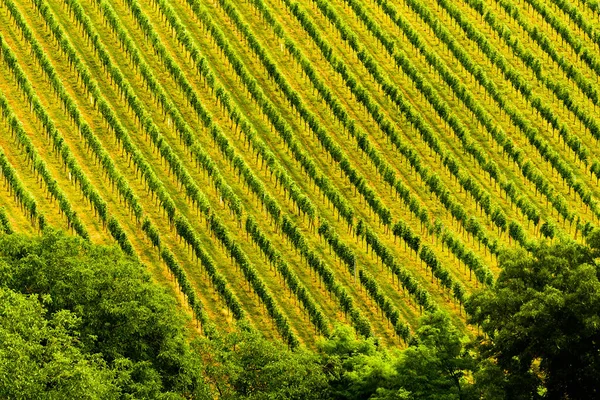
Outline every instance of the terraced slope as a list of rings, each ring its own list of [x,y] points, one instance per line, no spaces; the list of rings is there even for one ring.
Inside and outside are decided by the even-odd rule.
[[[423,310],[447,309],[466,330],[461,304],[470,292],[494,281],[498,251],[512,246],[530,248],[533,239],[566,236],[579,240],[599,217],[600,133],[597,116],[600,37],[599,11],[587,2],[542,1],[354,0],[311,1],[233,0],[0,0],[0,106],[2,110],[0,168],[4,179],[2,224],[20,232],[35,232],[47,226],[67,229],[96,243],[118,243],[124,251],[146,263],[157,279],[173,290],[202,326],[231,331],[238,320],[292,345],[312,345],[340,322],[352,325],[360,333],[394,345],[406,340]]]

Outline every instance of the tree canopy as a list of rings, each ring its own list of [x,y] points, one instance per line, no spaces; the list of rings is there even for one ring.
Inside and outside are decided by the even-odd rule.
[[[98,399],[115,397],[118,390],[114,380],[114,374],[110,371],[102,358],[86,354],[78,345],[80,338],[77,330],[82,320],[69,311],[63,310],[48,317],[45,304],[52,300],[48,297],[29,296],[0,287],[0,366],[0,398],[39,398],[42,392],[49,398],[67,398],[74,393],[80,393],[82,399]]]
[[[323,399],[328,398],[328,381],[320,365],[320,360],[317,354],[306,349],[297,349],[292,351],[281,343],[269,340],[254,330],[242,326],[241,331],[220,337],[198,342],[197,348],[207,362],[205,373],[208,381],[215,390],[215,394],[224,399],[249,399],[256,400],[263,399],[300,400]]]
[[[600,253],[600,233],[594,232],[588,236],[589,247],[571,242],[562,242],[555,245],[541,244],[530,255],[521,250],[504,253],[500,261],[501,271],[493,289],[474,294],[465,305],[471,321],[481,327],[485,335],[480,341],[481,356],[492,361],[479,374],[487,386],[485,390],[504,394],[508,398],[555,398],[586,399],[598,397],[600,386],[600,300],[599,264],[596,260]]]
[[[5,346],[0,355],[0,377],[10,377],[6,388],[18,398],[56,397],[63,393],[81,393],[76,397],[105,398],[135,397],[156,398],[167,394],[208,398],[208,390],[202,379],[201,359],[190,347],[184,335],[185,320],[173,300],[161,287],[152,282],[143,265],[126,256],[117,248],[92,245],[85,241],[56,232],[47,232],[41,237],[29,238],[17,235],[0,235],[0,294],[3,298],[0,331],[14,347]],[[20,391],[26,388],[30,396]]]

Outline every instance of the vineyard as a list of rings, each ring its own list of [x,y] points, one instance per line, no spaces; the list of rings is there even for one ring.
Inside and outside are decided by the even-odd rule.
[[[359,333],[390,345],[406,343],[423,311],[447,310],[460,330],[468,331],[463,302],[476,289],[491,285],[498,274],[498,253],[507,248],[531,249],[537,240],[567,237],[580,242],[600,219],[600,115],[597,110],[600,70],[600,3],[592,0],[304,0],[0,0],[0,168],[3,184],[0,194],[0,231],[36,233],[47,227],[66,230],[94,243],[114,244],[147,265],[154,278],[168,288],[195,319],[201,332],[232,331],[238,321],[290,346],[313,345],[341,322],[350,325]]]

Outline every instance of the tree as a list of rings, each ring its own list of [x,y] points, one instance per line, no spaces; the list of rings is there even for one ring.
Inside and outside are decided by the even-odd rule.
[[[396,374],[392,364],[393,357],[386,351],[378,347],[377,342],[372,338],[365,339],[358,337],[350,327],[344,326],[337,326],[329,339],[320,343],[319,349],[323,357],[322,363],[324,372],[328,375],[331,399],[366,399],[375,394],[379,388],[386,387]]]
[[[44,303],[51,303],[52,299],[48,295],[41,299],[36,295],[29,296],[0,287],[0,364],[0,398],[72,398],[75,392],[80,399],[106,399],[117,398],[117,388],[114,382],[114,372],[108,369],[102,358],[87,354],[77,346],[79,339],[77,330],[81,320],[74,314],[68,311],[61,311],[47,318]]]
[[[164,395],[210,398],[202,377],[202,362],[199,355],[193,353],[184,336],[185,317],[177,310],[175,300],[151,280],[143,265],[124,254],[116,247],[95,246],[81,239],[46,229],[42,237],[28,238],[17,234],[0,236],[0,287],[25,295],[45,299],[43,315],[48,321],[39,321],[35,334],[39,336],[30,341],[38,353],[53,352],[51,340],[43,340],[46,329],[50,339],[56,328],[60,330],[58,338],[65,344],[66,357],[72,357],[74,361],[54,364],[41,363],[40,368],[53,367],[52,373],[57,378],[45,390],[69,383],[69,377],[76,377],[73,366],[82,365],[82,385],[87,383],[89,369],[105,367],[119,396],[139,398],[154,398]],[[100,391],[104,384],[100,379],[105,375],[101,370],[91,382],[91,389]],[[41,384],[45,378],[34,374],[32,380]],[[57,356],[64,350],[57,349]]]
[[[375,394],[369,398],[372,400],[412,400],[413,398],[411,393],[406,390],[401,388],[402,389],[393,390],[382,388],[378,388]]]
[[[600,296],[599,267],[594,258],[598,256],[597,230],[588,236],[589,247],[571,242],[562,242],[552,246],[542,242],[530,255],[521,249],[503,254],[500,259],[501,272],[494,287],[475,294],[467,302],[465,307],[473,322],[481,327],[486,336],[479,338],[479,347],[483,358],[490,361],[477,373],[482,377],[480,385],[504,394],[502,397],[515,399],[550,398],[589,399],[598,397],[600,389]]]
[[[411,393],[413,398],[424,399],[468,399],[467,378],[474,367],[473,359],[467,350],[462,335],[453,325],[448,315],[441,311],[437,311],[433,313],[426,313],[420,320],[421,325],[414,335],[410,345],[402,354],[396,366],[397,376],[393,390],[403,389]]]
[[[206,371],[207,377],[217,389],[221,399],[308,399],[327,399],[327,379],[320,366],[320,359],[316,353],[305,350],[290,350],[280,342],[268,340],[259,333],[242,326],[240,331],[215,340],[203,340],[197,343],[197,349],[205,359],[212,360]]]
[[[384,400],[417,399],[464,399],[471,398],[471,385],[467,383],[467,379],[474,366],[472,358],[465,346],[462,334],[454,327],[446,313],[439,312],[428,313],[421,318],[420,327],[410,341],[409,347],[401,351],[380,348],[373,339],[358,339],[351,329],[344,327],[338,327],[329,339],[320,344],[320,350],[323,355],[323,367],[328,376],[332,399],[361,399]]]

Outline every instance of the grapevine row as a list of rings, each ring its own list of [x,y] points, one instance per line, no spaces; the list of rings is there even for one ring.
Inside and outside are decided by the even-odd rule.
[[[269,60],[262,47],[248,30],[247,26],[241,24],[238,16],[237,21],[238,28],[245,30],[245,36],[249,43],[253,51],[255,51],[259,57],[263,62],[266,69],[274,80],[279,83],[280,87],[284,93],[293,91],[287,86],[284,78],[281,76],[273,62]],[[329,244],[332,245],[336,252],[345,262],[352,271],[353,258],[350,254],[347,247],[342,245],[337,241],[333,240],[335,234],[333,234],[328,226],[321,225],[319,232],[321,235],[329,238]],[[301,112],[302,106],[300,102],[294,104],[290,98],[290,102]],[[227,8],[229,9],[228,13],[237,16],[234,9],[229,5]]]
[[[343,63],[338,62],[333,68],[343,77],[347,87],[352,91],[358,101],[362,103],[394,145],[409,162],[429,188],[438,197],[445,208],[449,210],[453,218],[464,225],[467,215],[461,203],[452,199],[449,190],[443,187],[437,174],[431,173],[428,168],[423,165],[417,152],[409,145],[404,142],[393,126],[382,114],[378,105],[374,103],[369,94],[354,78],[350,77],[346,67]],[[506,230],[506,218],[500,208],[491,209],[490,197],[477,191],[471,178],[464,180],[459,177],[459,166],[452,158],[446,158],[445,164],[449,171],[463,184],[467,191],[471,193],[476,202],[491,218],[495,225],[502,231]],[[286,4],[305,30],[320,48],[323,55],[327,58],[331,57],[331,48],[323,40],[305,12],[301,11],[296,3],[291,4],[286,0]],[[410,119],[411,125],[415,124],[422,128],[422,119]],[[491,252],[495,252],[495,243],[489,243]],[[429,138],[430,131],[419,130]],[[413,109],[404,103],[404,111]],[[479,237],[482,232],[468,232]],[[479,238],[484,242],[487,240],[484,236]],[[437,147],[432,144],[431,149]]]
[[[147,29],[146,32],[148,32],[151,36],[154,33],[147,28],[150,28],[149,24],[146,24]],[[267,207],[267,210],[272,212],[274,209],[275,208],[271,208]],[[134,10],[137,12],[135,13],[142,11],[138,9],[140,8],[136,8],[132,10]],[[274,217],[274,218],[277,222],[277,215],[278,215],[277,213]],[[278,205],[276,209],[279,210],[279,209]],[[141,13],[140,14],[141,16]]]
[[[337,291],[339,301],[342,306],[350,310],[351,314],[357,317],[353,320],[361,322],[365,320],[356,309],[352,306],[351,299],[349,304],[348,301],[348,297],[344,291]],[[143,22],[143,27],[146,34],[154,36],[151,26],[147,20],[143,15],[136,3],[131,2],[131,8],[134,15],[137,15],[138,22]],[[267,206],[267,210],[271,215],[275,221],[278,221],[280,216],[280,208],[274,201],[270,203],[272,206]],[[251,187],[261,199],[265,198],[266,193],[261,185],[259,186],[252,184],[252,181],[248,181]],[[311,267],[319,272],[323,272],[323,269],[315,266],[323,263],[319,259],[315,258],[315,260],[311,266]],[[357,328],[357,330],[362,331],[362,333],[367,332],[364,328]],[[295,238],[290,238],[293,244]],[[244,174],[245,179],[249,174]],[[291,223],[290,221],[290,226],[295,226]],[[214,80],[210,81],[214,84]],[[250,171],[248,168],[246,171]],[[370,332],[370,327],[368,331]],[[302,238],[301,233],[300,236]]]
[[[416,302],[422,307],[426,309],[431,309],[435,308],[435,303],[431,301],[426,289],[422,288],[413,276],[407,270],[403,269],[395,263],[393,256],[385,246],[380,242],[378,236],[360,219],[357,225],[356,232],[357,237],[366,237],[367,245],[367,254],[369,245],[382,260],[382,262],[390,268],[394,275],[398,277],[398,283],[402,282],[403,288],[407,290],[411,296],[415,297]],[[351,274],[356,277],[356,271],[360,274],[363,270],[358,268],[356,264],[356,257],[353,251],[346,245],[340,241],[336,232],[328,223],[323,222],[318,231],[320,236],[325,239],[329,246],[333,249],[336,254],[347,266]],[[396,329],[397,318],[392,318],[389,316],[390,308],[383,302],[377,302],[383,312],[386,313]],[[364,284],[361,277],[360,282]]]
[[[372,335],[371,327],[368,321],[353,304],[353,300],[344,287],[335,281],[334,273],[318,256],[314,251],[309,248],[305,238],[300,231],[287,216],[283,216],[281,229],[290,243],[299,251],[301,255],[306,261],[310,268],[318,273],[327,290],[333,293],[338,299],[339,304],[345,315],[349,315],[352,322],[356,330],[363,336],[368,337]]]
[[[542,107],[543,103],[538,97],[532,99],[532,94],[530,86],[525,79],[521,77],[517,71],[509,67],[506,61],[497,51],[492,48],[486,38],[467,21],[459,10],[446,0],[437,0],[458,23],[469,39],[473,40],[495,65],[499,68],[515,90],[530,102],[531,106],[537,109],[550,126],[557,131],[564,141],[578,157],[582,161],[587,165],[588,161],[589,150],[585,148],[577,136],[570,134],[564,125],[559,127],[557,117],[546,107]],[[534,73],[539,82],[543,84],[562,102],[564,106],[578,118],[596,139],[600,138],[600,128],[594,119],[573,101],[568,88],[555,82],[550,78],[543,75],[540,60],[514,38],[511,32],[490,13],[486,13],[482,15],[485,21],[498,35],[504,42]],[[588,83],[571,63],[559,56],[546,36],[536,30],[529,32],[542,48],[558,65],[570,80],[574,81],[583,93],[588,95],[596,107],[597,95],[592,93],[592,85]],[[468,5],[481,11],[479,0],[467,0]],[[465,55],[461,56],[466,59]]]
[[[230,47],[221,31],[212,21],[209,15],[197,1],[188,0],[188,3],[198,18],[205,26],[219,48],[229,61],[231,66],[262,111],[278,134],[309,177],[313,180],[327,198],[335,207],[339,214],[350,227],[353,223],[354,211],[327,177],[320,171],[312,158],[302,150],[301,146],[294,136],[291,128],[264,93],[257,82],[249,73],[244,65]]]
[[[395,45],[381,31],[378,25],[370,19],[355,0],[346,0],[371,32],[376,36],[390,55],[421,91],[443,119],[450,125],[466,151],[476,160],[484,171],[499,184],[501,188],[510,198],[513,203],[519,207],[524,215],[537,226],[540,219],[539,211],[524,197],[517,197],[517,192],[512,190],[512,183],[502,180],[501,172],[496,163],[489,159],[481,147],[474,143],[470,138],[467,130],[452,112],[449,106],[435,93],[431,85],[424,82],[423,78],[411,64],[407,57],[395,51]],[[458,79],[441,61],[438,57],[427,49],[424,43],[417,34],[400,14],[384,0],[376,0],[383,10],[402,31],[412,44],[425,58],[429,65],[433,67],[452,90],[454,95],[458,97],[486,128],[501,146],[506,143],[506,135],[498,128],[493,125],[492,119],[474,99],[469,91]],[[557,197],[552,195],[546,179],[537,171],[533,173],[530,167],[525,176],[535,184],[537,190],[542,192],[564,218],[568,218],[567,210]],[[510,154],[514,155],[514,147],[508,147]],[[520,160],[520,166],[523,172],[525,163]],[[438,29],[438,23],[433,30]],[[441,34],[447,34],[444,30]]]
[[[415,299],[421,310],[434,311],[437,307],[436,302],[432,300],[429,294],[407,270],[400,267],[392,253],[384,245],[373,230],[366,225],[363,220],[359,220],[355,232],[357,238],[366,243],[368,252],[369,246],[381,261],[392,273],[398,280],[398,284],[402,283],[403,288],[409,292]]]
[[[542,158],[550,164],[553,170],[557,171],[569,187],[569,192],[573,187],[584,203],[595,211],[596,207],[592,199],[591,193],[579,182],[575,181],[573,173],[569,166],[561,159],[556,152],[538,133],[516,108],[511,106],[503,97],[495,85],[485,74],[482,69],[476,66],[467,54],[456,46],[449,35],[442,35],[441,38],[463,66],[485,89],[501,108],[510,118],[512,122],[526,137],[531,145],[535,147]],[[541,174],[537,173],[528,177],[533,170],[530,164],[529,169],[524,175],[535,182],[536,190],[549,191],[549,185],[545,190]],[[408,1],[415,6],[414,10],[425,21],[432,21],[432,17],[426,9],[419,3]],[[559,199],[557,204],[562,204],[558,209],[563,218],[567,210],[566,201]],[[482,50],[486,54],[493,50],[489,46]],[[573,222],[574,214],[568,212],[569,218],[566,219]],[[522,152],[516,151],[515,157],[523,158]],[[518,166],[527,165],[521,162],[517,162]],[[433,32],[440,32],[439,28]]]
[[[55,89],[60,93],[66,109],[70,110],[72,118],[80,128],[80,132],[85,132],[84,136],[102,162],[103,167],[108,171],[110,177],[117,181],[117,186],[120,190],[124,187],[131,193],[124,179],[116,170],[112,161],[81,116],[77,108],[62,86],[49,62],[44,62],[48,76],[54,77]],[[149,190],[161,200],[161,205],[169,216],[171,223],[176,216],[174,208],[168,206],[172,201],[140,153],[134,146],[123,146],[130,151],[130,159],[134,160],[139,171],[145,171],[141,174],[146,180]],[[70,43],[65,39],[59,41],[62,49],[69,57],[69,61],[74,64],[84,83],[88,92],[95,94],[94,98],[98,105],[105,104],[106,118],[108,123],[114,123],[116,127],[115,132],[126,133],[116,120],[111,118],[114,114],[101,96],[96,83],[90,78],[90,74],[81,62]],[[200,258],[217,290],[236,317],[241,318],[241,314],[235,310],[242,307],[233,301],[230,289],[226,286],[226,282],[218,273],[214,267],[214,262],[203,252],[196,247],[196,256]],[[40,4],[39,10],[57,38],[65,38],[64,33],[45,4]],[[134,195],[125,196],[132,204],[132,209],[137,211],[135,216],[139,220],[142,214],[141,206]],[[109,229],[118,232],[118,223],[112,218]],[[155,243],[160,243],[155,233],[150,239]],[[155,232],[151,225],[146,225],[146,232]],[[127,136],[121,136],[121,140],[131,143]]]
[[[425,56],[428,62],[436,68],[439,74],[459,98],[486,128],[490,134],[501,147],[506,154],[520,167],[523,174],[530,182],[534,183],[536,191],[543,194],[552,202],[553,206],[565,220],[573,221],[573,214],[569,210],[566,200],[560,195],[552,195],[552,189],[545,178],[533,165],[530,161],[524,162],[522,153],[506,135],[497,127],[492,124],[493,119],[473,98],[464,85],[448,70],[440,63],[436,56],[426,50],[423,43],[418,36],[406,22],[400,13],[385,0],[376,0],[386,13],[405,34],[413,46]],[[474,76],[483,77],[480,69],[474,70],[470,68],[474,65],[467,54],[455,46],[454,40],[435,20],[428,18],[429,14],[425,13],[422,18],[433,25],[433,30],[440,39],[444,41],[467,70]],[[500,185],[514,203],[528,216],[529,221],[533,221],[537,226],[539,217],[536,210],[532,208],[530,203],[521,198],[515,198],[517,192],[513,184],[504,182]],[[563,136],[576,150],[580,140],[572,136],[566,137],[567,131],[561,130]],[[501,63],[501,57],[492,57],[497,63]],[[481,36],[479,37],[484,43],[486,39]],[[462,18],[462,14],[458,13],[457,18]],[[590,202],[586,200],[586,207]],[[596,207],[592,203],[592,209]],[[439,0],[440,4],[444,0]]]
[[[409,122],[416,127],[425,143],[440,156],[443,165],[453,173],[465,191],[471,194],[477,205],[481,206],[488,216],[492,216],[489,194],[471,177],[461,173],[459,164],[441,145],[432,128],[405,98],[400,90],[384,76],[377,62],[360,46],[356,37],[344,24],[331,7],[324,1],[316,0],[317,5],[322,13],[332,22],[340,34],[343,40],[349,43],[364,67],[380,86],[384,92],[401,110]],[[529,247],[524,240],[517,239],[523,247]],[[539,216],[528,214],[533,219],[539,221]],[[447,112],[441,114],[447,116]],[[492,222],[498,221],[492,218]],[[504,227],[498,226],[499,228],[504,229]]]
[[[27,98],[32,109],[46,130],[49,137],[53,139],[57,151],[63,158],[63,162],[79,185],[84,196],[88,199],[103,222],[125,253],[134,256],[133,248],[121,226],[115,219],[108,215],[106,203],[94,188],[81,169],[73,156],[42,105],[33,91],[33,87],[20,67],[16,58],[0,34],[0,39],[3,57],[18,83],[19,87]],[[49,69],[50,65],[42,50],[13,4],[9,8],[19,27],[21,27],[25,38],[30,44],[43,68]],[[56,85],[54,90],[63,95],[67,95],[60,81],[53,81]],[[39,57],[44,54],[44,58]]]
[[[545,5],[536,0],[525,0],[532,8],[540,14],[543,18],[561,37],[563,44],[566,41],[575,53],[598,75],[600,75],[600,64],[596,59],[597,49],[595,48],[591,51],[584,47],[583,43],[572,35],[568,27],[563,24],[562,21],[551,14]],[[589,35],[595,46],[600,46],[600,35],[596,34]],[[595,95],[594,104],[596,105],[598,100],[597,91],[594,90]]]
[[[147,134],[151,137],[152,141],[157,148],[161,156],[168,164],[170,169],[185,188],[189,197],[199,203],[203,201],[201,191],[187,171],[185,167],[168,143],[148,114],[143,104],[136,96],[133,89],[118,67],[114,65],[108,52],[104,46],[85,12],[77,0],[65,0],[75,18],[83,28],[85,34],[90,41],[100,62],[111,78],[113,83],[118,87],[120,94],[124,96],[129,106],[133,111]],[[237,218],[241,218],[241,203],[228,185],[223,181],[218,170],[213,169],[211,175],[219,192]],[[197,160],[205,160],[208,164],[213,163],[210,158],[199,146],[195,148],[199,152]]]
[[[400,314],[396,307],[391,302],[387,296],[382,292],[377,283],[369,273],[361,269],[359,271],[359,279],[361,284],[374,301],[375,301],[383,313],[394,328],[394,331],[406,344],[410,337],[410,330],[408,325],[400,319]]]
[[[327,337],[329,334],[328,324],[324,315],[306,288],[301,282],[285,260],[280,252],[276,250],[271,242],[260,229],[256,221],[253,217],[249,216],[246,220],[245,227],[246,232],[254,243],[259,247],[261,251],[266,257],[270,265],[274,266],[282,277],[289,288],[300,301],[308,313],[310,321],[321,334]]]
[[[105,121],[109,129],[115,136],[117,142],[126,153],[129,162],[133,161],[137,173],[141,174],[142,180],[151,194],[153,200],[157,200],[168,217],[169,221],[172,223],[176,210],[175,204],[162,183],[158,178],[140,150],[136,147],[128,133],[122,125],[113,109],[103,96],[96,82],[81,60],[67,36],[50,9],[42,0],[32,0],[36,8],[46,23],[46,27],[50,30],[59,45],[60,49],[67,58],[69,63],[75,70],[88,95],[93,99],[93,104]],[[86,133],[85,138],[91,137],[91,130],[83,120],[79,111],[75,104],[63,88],[61,98],[65,107],[71,114],[73,119],[80,129]],[[205,211],[208,203],[204,197],[197,199],[192,198],[196,201],[195,206]],[[101,147],[101,143],[97,139],[94,142],[93,149]],[[108,159],[103,159],[103,166],[108,163]]]
[[[13,166],[9,162],[2,148],[0,146],[0,171],[11,195],[13,196],[15,200],[30,219],[33,224],[38,216],[38,209],[37,202],[25,187],[22,182]]]
[[[269,12],[261,1],[255,0],[253,2],[261,11],[265,15],[266,19],[278,36],[285,39],[286,49],[294,56],[321,96],[327,103],[330,109],[351,135],[355,138],[360,149],[367,154],[386,183],[395,189],[414,215],[430,229],[430,224],[426,209],[420,205],[417,199],[410,193],[408,188],[401,181],[397,180],[394,172],[385,160],[370,143],[365,133],[357,127],[349,117],[337,98],[318,77],[308,60],[304,58],[293,42],[285,36],[280,26],[276,24]],[[245,31],[245,35],[248,40],[256,43],[252,35],[241,22],[237,13],[231,4],[225,0],[219,1],[240,29]],[[480,240],[487,244],[491,243],[481,229],[468,231],[477,235]],[[341,61],[334,60],[334,64]]]
[[[321,82],[316,79],[316,74],[294,45],[289,39],[286,38],[286,48],[296,56],[302,64],[304,70],[310,78],[314,85],[326,100],[334,113],[341,121],[346,121],[348,117],[344,110],[339,104],[337,100]],[[417,202],[415,205],[416,199],[408,194],[408,189],[401,186],[399,181],[395,186],[403,198],[410,206],[411,211],[422,209]],[[254,0],[254,4],[261,9],[261,12],[265,15],[268,22],[272,26],[279,37],[284,37],[281,27],[275,23],[271,15],[262,2]],[[480,230],[476,228],[472,229],[467,225],[468,232],[479,232]],[[355,128],[353,124],[349,124],[348,130],[355,133]],[[351,259],[346,262],[349,268],[353,268]],[[372,147],[361,147],[367,153]],[[373,162],[378,166],[377,158],[373,158]],[[384,175],[386,180],[392,185],[387,178],[390,175]],[[322,225],[325,233],[328,229]],[[428,221],[421,218],[421,221],[428,223]],[[341,254],[347,253],[344,249]],[[418,218],[424,214],[419,214]],[[329,243],[331,246],[335,243]],[[473,221],[467,220],[468,223]],[[364,143],[366,139],[361,141]],[[421,240],[417,236],[417,240]],[[487,239],[484,236],[484,241]]]
[[[300,96],[288,83],[275,64],[269,57],[262,46],[256,39],[247,26],[240,20],[236,10],[228,3],[221,0],[221,4],[226,4],[225,9],[235,22],[237,27],[244,35],[249,47],[257,56],[271,79],[276,83],[287,99],[292,109],[297,112],[318,139],[321,145],[338,165],[355,188],[363,197],[367,203],[379,218],[379,222],[388,227],[391,223],[392,216],[391,212],[381,201],[376,193],[368,184],[366,179],[353,167],[352,163],[342,149],[331,137],[322,126],[313,112],[306,107]]]
[[[16,136],[20,146],[24,148],[26,156],[31,163],[34,170],[43,180],[49,193],[59,203],[59,209],[63,212],[67,219],[69,228],[73,228],[76,233],[84,239],[89,240],[89,234],[75,211],[73,211],[71,204],[64,193],[60,188],[56,181],[51,175],[45,163],[41,158],[31,140],[25,131],[21,123],[18,119],[9,105],[8,101],[2,92],[0,92],[0,107],[3,117],[7,123],[13,136]],[[20,69],[15,69],[15,73],[22,72]],[[36,101],[34,107],[40,103]]]
[[[191,40],[181,24],[174,15],[170,14],[169,21],[174,27],[181,42],[185,43],[192,59],[198,67],[199,72],[217,96],[217,100],[228,110],[233,123],[242,130],[246,137],[275,175],[277,182],[281,184],[297,206],[298,212],[309,216],[311,222],[314,218],[315,209],[309,199],[300,191],[264,144],[256,141],[256,132],[252,132],[251,127],[241,112],[232,105],[228,97],[220,86],[216,86],[214,75],[209,70],[207,61],[199,53],[196,49],[190,49]],[[250,187],[257,192],[258,197],[264,200],[266,207],[275,207],[269,195],[265,193],[261,183],[244,161],[235,151],[219,127],[213,123],[210,113],[205,110],[195,93],[185,78],[179,79],[171,72],[173,78],[181,89],[218,146],[221,152],[235,168],[245,179]],[[173,108],[172,103],[168,101],[162,88],[148,71],[148,67],[140,56],[138,51],[131,39],[122,29],[115,13],[108,3],[102,0],[96,0],[99,4],[104,16],[126,50],[130,58],[141,72],[151,90],[163,108],[169,111]],[[138,21],[165,65],[174,63],[158,37],[150,28],[149,21],[139,16]],[[177,126],[179,123],[179,112],[174,108],[172,116]],[[192,142],[193,138],[188,138],[186,133],[184,143]],[[168,67],[169,72],[178,69]],[[137,5],[131,9],[137,11]]]
[[[177,281],[178,288],[184,295],[192,311],[195,318],[201,323],[201,327],[209,338],[214,332],[201,301],[196,295],[195,290],[188,279],[184,270],[175,258],[172,252],[164,246],[160,252],[160,256]]]
[[[6,210],[4,206],[0,207],[0,233],[5,234],[10,234],[14,233],[14,232],[10,223]]]

